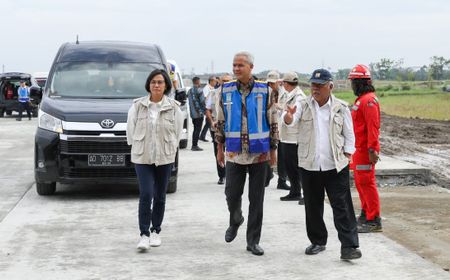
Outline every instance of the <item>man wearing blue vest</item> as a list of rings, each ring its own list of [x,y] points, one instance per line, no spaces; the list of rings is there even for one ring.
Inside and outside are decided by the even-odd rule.
[[[23,110],[26,109],[29,120],[31,120],[31,115],[30,98],[30,94],[29,89],[26,85],[24,81],[20,81],[20,86],[18,89],[19,112],[19,117],[15,120],[19,121],[23,120],[22,119]]]
[[[230,215],[228,228],[225,234],[225,242],[232,242],[236,236],[239,227],[244,221],[241,209],[243,189],[245,184],[247,171],[249,175],[249,208],[246,237],[247,241],[247,251],[259,256],[264,254],[264,250],[259,245],[263,216],[263,207],[266,175],[268,162],[273,167],[276,163],[276,152],[278,141],[278,120],[277,111],[271,105],[268,87],[266,82],[255,80],[252,75],[254,56],[247,52],[239,52],[234,56],[233,65],[233,72],[237,80],[226,83],[222,86],[219,100],[216,104],[217,118],[217,130],[215,139],[218,144],[217,162],[223,167],[226,161],[226,178],[225,193]],[[223,149],[224,143],[226,148],[225,154]]]

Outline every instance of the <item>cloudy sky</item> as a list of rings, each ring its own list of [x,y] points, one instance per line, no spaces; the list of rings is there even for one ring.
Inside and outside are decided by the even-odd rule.
[[[398,59],[403,58],[406,66],[420,66],[429,63],[431,56],[436,55],[450,58],[450,0],[379,0],[375,1],[347,0],[260,0],[256,1],[232,0],[211,1],[191,0],[72,0],[2,0],[0,54],[0,63],[6,71],[21,71],[25,72],[48,71],[59,47],[62,43],[75,40],[77,33],[82,40],[117,40],[159,43],[168,58],[175,59],[184,72],[203,73],[212,69],[217,72],[230,71],[233,54],[240,50],[247,50],[255,54],[255,72],[276,68],[282,72],[292,70],[308,73],[321,66],[334,70],[351,67],[355,64],[375,62],[383,58]]]

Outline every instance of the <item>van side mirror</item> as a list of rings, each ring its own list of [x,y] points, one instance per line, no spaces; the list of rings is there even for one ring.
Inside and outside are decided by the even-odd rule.
[[[179,101],[183,106],[186,102],[187,97],[186,90],[185,88],[180,88],[175,91],[175,100]]]
[[[34,100],[36,104],[39,104],[42,98],[42,88],[37,86],[31,86],[30,89],[30,97]]]

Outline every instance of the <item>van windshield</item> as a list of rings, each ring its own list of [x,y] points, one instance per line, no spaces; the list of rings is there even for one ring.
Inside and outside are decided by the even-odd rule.
[[[140,63],[104,62],[65,62],[63,63],[58,63],[52,76],[50,87],[50,96],[68,97],[75,98],[136,98],[148,94],[144,88],[146,80],[150,72],[157,68],[161,68],[160,64]]]

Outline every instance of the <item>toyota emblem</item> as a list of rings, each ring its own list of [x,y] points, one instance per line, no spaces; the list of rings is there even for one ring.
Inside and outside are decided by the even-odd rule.
[[[113,120],[109,119],[105,119],[101,121],[100,125],[104,128],[113,128],[113,127],[115,124]]]

